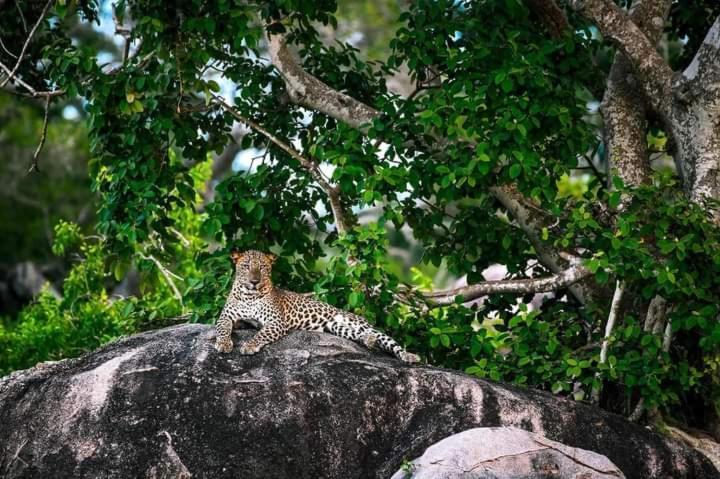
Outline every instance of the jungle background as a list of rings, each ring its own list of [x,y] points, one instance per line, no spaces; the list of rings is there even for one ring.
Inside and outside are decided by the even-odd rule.
[[[589,15],[560,2],[562,20],[550,20],[540,1],[440,1],[202,2],[198,1],[24,2],[0,0],[0,62],[17,72],[0,77],[0,374],[84,353],[122,336],[182,322],[214,322],[233,279],[229,252],[251,248],[279,254],[274,282],[362,314],[432,364],[592,402],[636,420],[704,429],[720,438],[720,233],[716,197],[694,198],[676,167],[677,142],[649,99],[642,129],[643,174],[623,175],[621,158],[611,159],[612,139],[603,109],[620,52]],[[720,12],[716,1],[670,2],[657,36],[657,52],[673,70],[687,68]],[[338,118],[292,90],[292,81],[306,73],[376,110]],[[267,33],[288,42],[306,72],[295,75],[282,67],[284,42],[271,51]],[[635,7],[620,0],[620,10]]]

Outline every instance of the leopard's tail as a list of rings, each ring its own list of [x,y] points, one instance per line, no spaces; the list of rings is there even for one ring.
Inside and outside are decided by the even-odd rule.
[[[376,347],[393,355],[406,363],[416,363],[420,361],[420,357],[407,351],[391,337],[384,333],[374,328],[361,317],[347,313],[340,313],[333,318],[333,320],[327,323],[325,329],[333,334],[358,342],[362,342],[367,348],[372,349]]]

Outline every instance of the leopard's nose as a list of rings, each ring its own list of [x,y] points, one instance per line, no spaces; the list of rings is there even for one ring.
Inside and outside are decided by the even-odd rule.
[[[260,282],[260,279],[258,278],[251,278],[250,281],[251,284],[256,285]]]

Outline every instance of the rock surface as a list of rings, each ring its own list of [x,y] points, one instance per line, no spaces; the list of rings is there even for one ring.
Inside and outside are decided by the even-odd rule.
[[[620,479],[625,477],[619,469],[603,455],[577,448],[572,448],[533,433],[513,427],[502,427],[498,428],[475,428],[450,436],[429,447],[420,458],[406,464],[391,479],[484,479],[507,478],[542,479]]]
[[[629,478],[716,478],[720,475],[706,458],[693,450],[598,409],[540,392],[475,379],[460,373],[423,366],[407,366],[390,357],[323,333],[295,332],[255,356],[221,355],[212,348],[213,329],[205,325],[182,325],[129,337],[79,358],[35,367],[0,379],[0,478],[190,478],[389,478],[405,460],[418,456],[429,446],[453,434],[477,427],[516,426],[570,446],[597,452],[609,458]],[[253,331],[238,331],[235,344],[250,337]]]

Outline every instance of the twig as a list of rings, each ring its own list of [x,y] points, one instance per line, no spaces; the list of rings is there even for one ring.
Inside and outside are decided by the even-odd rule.
[[[18,11],[21,21],[23,25],[24,32],[28,33],[27,32],[28,30],[27,28],[27,24],[23,13],[19,3],[17,0],[14,1],[14,2]]]
[[[15,76],[15,81],[29,92],[29,96],[33,98],[43,96],[59,96],[65,94],[65,90],[45,91],[38,91],[30,85],[21,79]],[[9,75],[8,78],[12,77],[10,68],[0,62],[0,67],[5,73]],[[23,93],[17,92],[12,93],[22,94]]]
[[[49,110],[51,100],[51,96],[46,96],[45,109],[42,132],[41,136],[40,141],[34,153],[31,166],[28,171],[28,173],[35,171],[39,173],[40,172],[39,168],[38,163],[39,156],[42,149],[46,140],[48,126]]]
[[[624,291],[624,283],[617,279],[615,289],[606,326],[604,337],[601,348],[599,364],[603,364],[607,362],[607,358],[609,346],[609,340],[615,324]],[[592,393],[592,399],[595,404],[599,402],[600,388],[595,388]]]
[[[119,21],[116,8],[116,5],[113,5],[112,10],[112,15],[113,21],[116,25],[114,33],[123,37],[125,41],[123,50],[122,63],[124,66],[129,58],[129,54],[132,32],[132,30],[124,26],[124,24]]]
[[[0,84],[0,88],[3,88],[15,75],[22,61],[24,55],[28,46],[32,39],[37,29],[41,23],[48,11],[54,0],[49,0],[46,4],[37,21],[33,28],[30,32],[28,37],[24,44],[22,49],[18,57],[15,65],[11,72],[9,73],[7,78]]]
[[[172,290],[174,295],[181,305],[183,305],[182,296],[176,286],[172,278],[173,277],[179,280],[182,280],[182,278],[173,273],[163,266],[154,256],[150,255],[146,255],[142,253],[139,253],[140,257],[146,260],[153,262],[164,277],[166,281]]]
[[[176,229],[172,227],[168,230],[177,236],[185,247],[190,247],[191,245],[190,241],[186,238]]]
[[[593,349],[601,345],[601,343],[597,341],[594,341],[581,346],[573,350],[572,354],[573,356],[581,352]]]
[[[7,54],[13,58],[17,59],[18,57],[18,56],[9,51],[2,41],[1,37],[0,39],[0,46]]]

